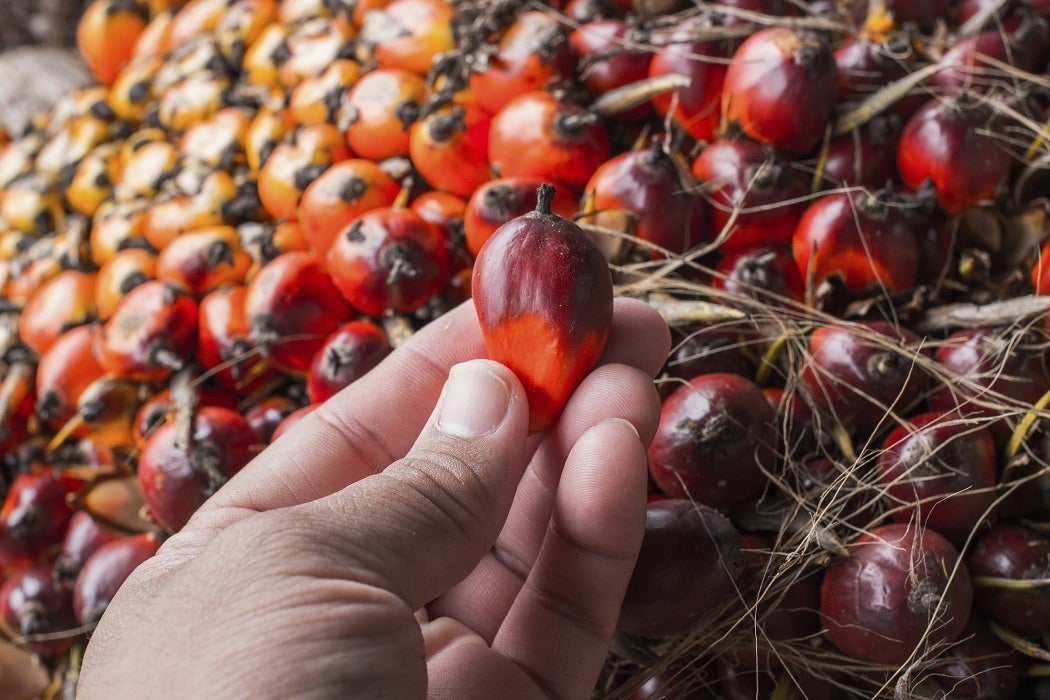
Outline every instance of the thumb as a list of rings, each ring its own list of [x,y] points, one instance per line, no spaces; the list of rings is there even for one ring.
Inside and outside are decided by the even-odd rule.
[[[330,496],[295,508],[319,524],[327,545],[334,547],[348,568],[347,577],[380,587],[398,595],[415,610],[450,588],[469,573],[495,541],[503,525],[527,461],[528,406],[524,391],[512,372],[500,364],[483,359],[454,365],[431,417],[407,456],[385,469]]]

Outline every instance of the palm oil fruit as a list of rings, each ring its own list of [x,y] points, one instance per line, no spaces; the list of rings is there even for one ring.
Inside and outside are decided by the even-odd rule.
[[[609,267],[600,251],[579,226],[551,212],[555,189],[546,183],[538,189],[536,210],[502,225],[482,247],[473,269],[472,292],[488,356],[510,368],[523,383],[530,407],[530,431],[537,432],[552,425],[576,387],[594,367],[605,346],[612,322],[613,292]]]

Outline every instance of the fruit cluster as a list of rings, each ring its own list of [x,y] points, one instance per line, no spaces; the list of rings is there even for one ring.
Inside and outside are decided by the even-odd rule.
[[[810,3],[740,0],[696,8],[678,0],[572,0],[532,6],[499,0],[93,0],[79,25],[78,47],[100,85],[73,94],[10,140],[0,132],[0,440],[6,495],[0,515],[0,614],[12,639],[62,673],[122,581],[238,470],[309,411],[373,368],[411,332],[473,294],[491,354],[519,371],[529,392],[535,430],[547,425],[600,353],[611,321],[610,283],[663,309],[678,339],[659,381],[665,403],[649,455],[653,489],[645,540],[601,690],[627,696],[893,695],[1010,698],[1019,686],[1019,655],[1050,661],[1040,636],[1050,633],[1050,505],[1043,420],[1050,397],[1045,293],[1050,293],[1049,93],[1050,7],[1043,0]]]

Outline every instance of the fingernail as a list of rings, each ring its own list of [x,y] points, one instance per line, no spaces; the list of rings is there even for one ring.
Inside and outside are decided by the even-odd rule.
[[[627,420],[622,418],[617,417],[615,418],[609,418],[604,420],[599,424],[604,425],[620,425],[627,428],[631,432],[633,433],[636,438],[640,440],[640,435],[638,430],[634,424]]]
[[[501,424],[508,411],[510,396],[510,391],[504,380],[478,363],[472,362],[453,366],[440,405],[437,423],[438,429],[447,434],[459,437],[474,438],[489,434]]]

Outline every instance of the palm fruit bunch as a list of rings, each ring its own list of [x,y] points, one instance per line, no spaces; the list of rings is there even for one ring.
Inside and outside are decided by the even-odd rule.
[[[1043,0],[728,0],[715,4],[665,0],[189,0],[93,0],[78,26],[78,48],[98,85],[70,94],[18,134],[0,134],[0,618],[20,698],[73,687],[84,641],[122,581],[251,458],[321,403],[370,370],[414,331],[470,297],[473,260],[496,230],[535,208],[540,184],[557,188],[542,206],[577,222],[601,249],[620,295],[647,299],[671,325],[676,343],[657,381],[664,403],[649,455],[652,489],[643,546],[596,696],[626,698],[1046,697],[1050,651],[1050,527],[1048,313],[1050,238],[1050,5]],[[538,252],[528,273],[539,278],[558,261]]]

